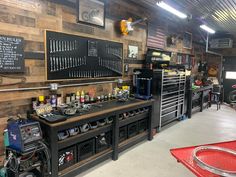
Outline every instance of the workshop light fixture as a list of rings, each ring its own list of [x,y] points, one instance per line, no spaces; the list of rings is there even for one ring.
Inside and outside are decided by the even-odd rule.
[[[208,32],[209,33],[214,34],[215,32],[216,31],[211,28],[205,25],[201,25],[200,28]]]
[[[187,15],[177,10],[169,5],[162,1],[161,2],[157,2],[157,6],[158,6],[175,15],[183,19],[187,18]]]

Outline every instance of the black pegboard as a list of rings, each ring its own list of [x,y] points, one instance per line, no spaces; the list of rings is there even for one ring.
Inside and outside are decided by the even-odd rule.
[[[114,77],[122,76],[123,70],[123,43],[114,42],[103,40],[84,37],[68,34],[50,31],[46,31],[46,60],[47,80],[64,80],[68,79],[91,78]]]

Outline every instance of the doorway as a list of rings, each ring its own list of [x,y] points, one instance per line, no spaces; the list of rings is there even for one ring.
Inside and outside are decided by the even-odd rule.
[[[236,103],[236,56],[234,57],[226,57],[223,63],[224,70],[223,71],[223,77],[224,95],[224,101],[227,103]]]

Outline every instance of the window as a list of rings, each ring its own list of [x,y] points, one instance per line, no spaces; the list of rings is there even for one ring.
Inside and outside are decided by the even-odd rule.
[[[226,71],[226,79],[236,79],[236,72],[230,71]]]

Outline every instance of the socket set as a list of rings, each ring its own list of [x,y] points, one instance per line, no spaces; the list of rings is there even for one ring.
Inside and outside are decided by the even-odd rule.
[[[73,35],[55,32],[50,31],[46,31],[46,55],[47,63],[46,61],[47,75],[47,80],[60,80],[86,78],[116,77],[122,76],[123,72],[123,44],[121,43],[102,40],[95,39]]]

